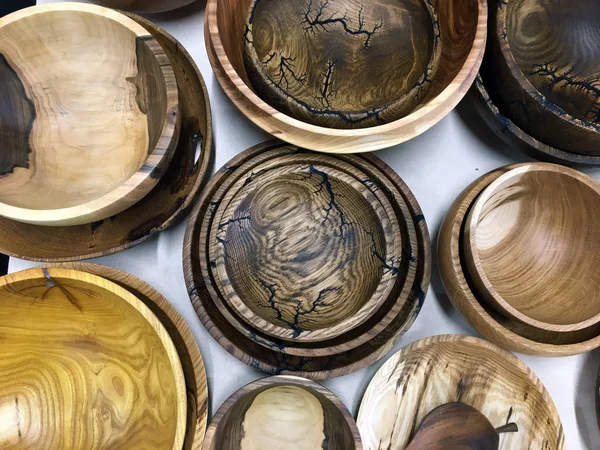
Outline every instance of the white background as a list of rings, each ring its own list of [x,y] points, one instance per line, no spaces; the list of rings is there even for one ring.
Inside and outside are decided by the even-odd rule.
[[[438,230],[445,213],[459,193],[470,183],[484,173],[503,165],[528,160],[497,139],[476,114],[467,98],[459,107],[426,133],[407,143],[375,153],[397,172],[413,191],[423,210],[431,233],[434,252],[432,284],[422,310],[414,325],[400,340],[393,352],[422,337],[448,333],[477,334],[451,305],[441,285],[435,254]],[[95,259],[95,263],[108,265],[134,274],[152,285],[171,301],[187,321],[201,349],[208,376],[211,418],[222,403],[238,388],[265,375],[241,363],[218,345],[204,328],[196,315],[187,295],[182,270],[182,248],[186,219],[139,246],[116,255]],[[532,368],[548,389],[559,411],[565,431],[568,449],[600,450],[600,434],[596,421],[594,402],[595,381],[600,363],[600,349],[587,354],[557,359],[517,355]],[[213,75],[208,59],[203,38],[204,0],[177,11],[148,17],[177,38],[195,59],[207,84],[212,107],[216,149],[215,170],[244,149],[269,139],[268,135],[244,117],[227,98]],[[322,382],[343,401],[355,416],[368,383],[387,357],[372,366],[350,375]],[[37,264],[11,258],[10,271],[20,270]],[[600,169],[586,169],[587,173],[600,180]],[[53,0],[38,0],[38,4],[49,3]]]

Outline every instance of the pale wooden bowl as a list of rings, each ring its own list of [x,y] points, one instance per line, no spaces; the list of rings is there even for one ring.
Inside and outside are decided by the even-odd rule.
[[[23,222],[49,226],[86,224],[112,216],[128,208],[144,197],[159,181],[171,160],[179,138],[180,121],[177,82],[168,58],[162,48],[147,30],[129,18],[115,11],[97,6],[77,3],[61,3],[27,8],[0,19],[0,78],[6,91],[0,129],[5,155],[0,171],[0,215]],[[41,41],[45,51],[38,51]]]
[[[116,447],[123,448],[181,449],[185,437],[187,409],[185,380],[176,348],[160,320],[137,298],[128,291],[105,279],[83,272],[59,268],[35,268],[0,278],[0,333],[3,338],[0,362],[1,385],[0,396],[3,407],[3,425],[0,429],[0,441],[12,448],[43,448],[51,450]]]
[[[478,197],[471,208],[465,224],[464,239],[466,267],[477,292],[501,313],[534,327],[549,331],[566,332],[581,330],[600,323],[600,274],[597,269],[600,262],[600,231],[593,211],[600,210],[600,185],[593,179],[573,169],[547,163],[532,163],[507,172],[491,183]]]
[[[292,376],[275,376],[258,380],[243,387],[233,394],[217,411],[207,431],[202,450],[272,449],[287,448],[301,449],[362,450],[361,438],[352,415],[337,397],[319,384],[304,378]]]
[[[442,54],[437,75],[428,92],[421,108],[407,116],[384,125],[360,129],[349,130],[329,128],[309,124],[293,118],[270,106],[253,91],[243,61],[243,38],[247,12],[252,0],[208,0],[205,20],[205,35],[208,55],[217,79],[231,100],[249,119],[269,133],[281,139],[304,148],[326,152],[349,153],[372,151],[402,143],[424,132],[443,118],[463,97],[476,76],[485,48],[487,20],[487,2],[480,0],[475,4],[470,0],[433,0],[433,5],[440,20],[442,47]]]

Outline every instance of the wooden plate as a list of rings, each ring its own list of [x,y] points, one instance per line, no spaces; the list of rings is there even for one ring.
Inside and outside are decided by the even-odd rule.
[[[0,110],[0,134],[6,153],[0,172],[0,216],[37,225],[60,226],[88,224],[120,213],[140,200],[157,184],[171,160],[179,138],[180,124],[177,83],[169,59],[159,44],[146,29],[118,12],[97,6],[78,3],[59,3],[26,8],[0,19],[0,84],[3,88],[3,106]],[[39,51],[40,42],[44,43],[44,51]]]
[[[423,420],[432,410],[446,403],[457,402],[465,403],[482,412],[496,428],[514,421],[520,430],[516,433],[501,434],[499,450],[562,450],[566,449],[562,424],[555,406],[546,389],[534,373],[521,361],[513,355],[482,339],[458,335],[447,335],[426,338],[411,344],[395,354],[380,368],[369,384],[361,403],[357,421],[366,449],[394,448],[403,450]]]
[[[156,187],[139,202],[127,210],[106,220],[73,227],[45,227],[26,224],[0,217],[0,252],[22,259],[51,262],[81,260],[116,253],[143,242],[155,233],[163,230],[173,224],[191,204],[205,179],[213,153],[211,112],[207,90],[200,73],[192,58],[176,39],[154,24],[138,16],[129,15],[152,33],[168,55],[177,79],[180,93],[180,113],[182,117],[181,136],[171,164]]]
[[[107,7],[119,10],[127,11],[139,14],[151,14],[164,12],[174,10],[185,6],[195,2],[197,0],[88,0],[94,3]]]
[[[49,449],[104,448],[110,446],[133,448],[143,444],[146,448],[178,450],[182,448],[186,426],[186,386],[177,350],[159,319],[138,299],[128,291],[105,279],[87,273],[59,268],[35,268],[5,276],[0,281],[0,328],[3,339],[0,362],[0,373],[3,381],[0,393],[4,413],[1,441],[17,448],[43,447]]]
[[[292,376],[275,376],[258,380],[245,386],[237,391],[220,407],[212,421],[207,432],[203,450],[269,449],[281,448],[292,449],[326,448],[330,450],[362,450],[361,438],[352,415],[335,395],[317,383],[303,378]]]

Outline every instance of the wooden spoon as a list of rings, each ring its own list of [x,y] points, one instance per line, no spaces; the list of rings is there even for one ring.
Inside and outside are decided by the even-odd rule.
[[[510,423],[495,429],[484,414],[465,403],[455,402],[440,406],[426,416],[413,439],[405,450],[418,450],[422,449],[433,450],[499,450],[499,434],[507,432],[519,432],[516,423]]]

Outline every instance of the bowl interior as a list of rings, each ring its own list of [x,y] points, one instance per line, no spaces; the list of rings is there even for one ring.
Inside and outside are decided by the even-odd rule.
[[[9,16],[0,21],[0,83],[4,100],[0,109],[0,137],[4,151],[0,163],[0,202],[16,207],[38,210],[59,209],[80,205],[101,197],[121,185],[142,167],[158,142],[166,118],[167,104],[166,82],[158,60],[149,43],[125,25],[111,17],[78,10],[43,10],[11,20]]]

